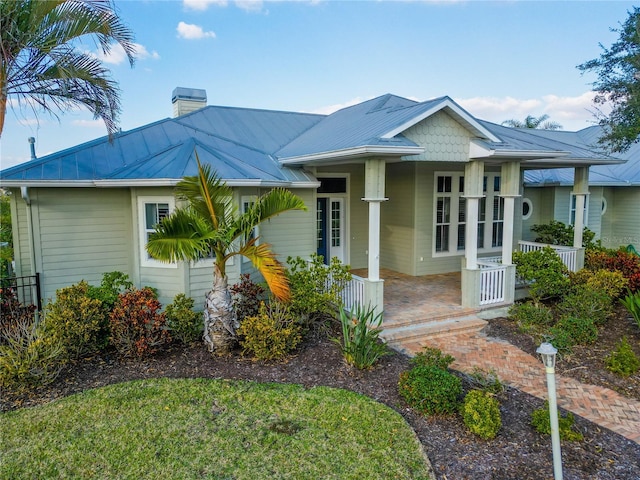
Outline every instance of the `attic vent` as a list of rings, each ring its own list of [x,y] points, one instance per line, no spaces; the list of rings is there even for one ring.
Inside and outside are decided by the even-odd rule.
[[[207,101],[206,90],[202,89],[198,89],[181,87],[176,87],[172,93],[173,117],[176,117],[187,114],[204,107],[207,105]]]

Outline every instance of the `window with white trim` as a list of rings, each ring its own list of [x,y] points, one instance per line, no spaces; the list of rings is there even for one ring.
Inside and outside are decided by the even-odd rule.
[[[570,204],[570,226],[575,224],[576,207],[577,197],[575,193],[571,193]],[[583,218],[584,222],[584,226],[587,226],[588,220],[588,196],[585,195],[584,208],[584,214]]]
[[[522,216],[523,220],[528,220],[531,216],[533,212],[533,206],[532,201],[528,198],[523,198],[522,203]]]
[[[434,176],[435,185],[434,200],[434,255],[450,255],[463,252],[466,244],[466,211],[467,199],[463,197],[465,181],[463,173],[446,173],[436,172]],[[499,249],[502,244],[502,239],[504,219],[504,199],[499,195],[500,187],[500,173],[488,173],[483,179],[483,198],[479,199],[478,205],[477,248],[484,251]],[[487,206],[491,209],[488,213]]]
[[[141,266],[156,267],[175,268],[177,264],[163,262],[151,258],[146,249],[146,245],[151,234],[155,232],[155,226],[168,216],[175,208],[175,202],[173,197],[159,196],[155,197],[138,197],[139,230]]]
[[[250,196],[241,196],[241,209],[242,213],[246,213],[252,206],[254,206],[257,200],[257,196],[254,195]],[[251,232],[246,240],[250,240],[259,237],[259,227],[255,226]],[[243,257],[243,263],[249,262],[249,258]],[[255,243],[257,244],[260,242],[258,241]]]

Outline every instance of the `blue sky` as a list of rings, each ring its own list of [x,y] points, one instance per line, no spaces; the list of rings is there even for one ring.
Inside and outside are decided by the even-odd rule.
[[[477,117],[499,123],[506,119],[545,114],[568,130],[582,129],[593,123],[591,82],[596,79],[593,74],[582,75],[575,66],[600,55],[600,43],[608,48],[619,36],[611,31],[627,18],[633,2],[557,1],[346,1],[114,0],[121,17],[134,31],[139,55],[133,70],[115,48],[106,61],[121,89],[123,110],[119,121],[123,131],[172,116],[171,91],[177,86],[207,89],[208,104],[325,113],[390,92],[421,101],[446,94]],[[44,113],[36,117],[31,109],[9,108],[0,145],[0,165],[2,169],[29,160],[28,136],[35,137],[38,157],[106,135],[104,124],[83,110],[61,113],[59,120]],[[80,47],[95,52],[95,46],[89,43]]]

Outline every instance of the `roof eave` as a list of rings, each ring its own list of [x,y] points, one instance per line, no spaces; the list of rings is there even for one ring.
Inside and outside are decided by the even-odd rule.
[[[373,155],[380,156],[390,156],[395,157],[409,155],[418,155],[425,152],[423,147],[404,146],[400,147],[396,146],[391,147],[385,146],[362,146],[352,148],[323,152],[306,155],[287,157],[279,159],[280,164],[285,165],[302,165],[319,164],[326,161],[347,160],[351,160],[365,157]]]
[[[22,180],[12,179],[10,180],[0,180],[0,188],[12,188],[29,187],[33,188],[44,187],[69,188],[84,187],[94,187],[94,180]]]

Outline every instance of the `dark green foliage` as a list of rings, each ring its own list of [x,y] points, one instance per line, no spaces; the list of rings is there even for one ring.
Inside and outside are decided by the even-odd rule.
[[[84,355],[98,351],[106,346],[108,326],[106,313],[101,301],[90,297],[89,292],[91,288],[85,281],[56,291],[56,300],[47,305],[44,312],[45,318],[44,322],[47,335],[54,338],[62,344],[69,358],[78,358]]]
[[[333,339],[341,348],[344,359],[349,364],[359,369],[369,369],[377,362],[379,358],[389,353],[387,346],[379,338],[381,331],[380,327],[383,319],[382,312],[376,315],[374,306],[366,308],[357,303],[352,314],[341,308],[340,315],[342,330],[342,339]]]
[[[640,290],[635,293],[631,293],[631,291],[628,291],[626,296],[620,300],[620,301],[630,313],[637,324],[640,328]]]
[[[243,353],[248,353],[258,360],[273,360],[283,358],[296,348],[302,339],[301,328],[288,306],[275,300],[267,306],[264,302],[261,303],[258,314],[253,317],[246,317],[242,322],[238,331],[240,338],[240,343],[243,348]]]
[[[631,347],[628,341],[627,337],[623,337],[613,352],[607,356],[605,360],[607,369],[614,373],[624,377],[630,376],[636,373],[640,368],[640,360]]]
[[[418,352],[411,360],[411,364],[415,366],[431,366],[439,368],[446,371],[450,365],[455,361],[454,357],[448,354],[443,354],[442,351],[436,348],[428,347],[424,347],[422,351]]]
[[[581,432],[577,431],[573,428],[575,421],[573,414],[569,411],[564,417],[558,412],[559,435],[562,440],[573,441],[582,441],[584,438]],[[531,424],[540,434],[551,435],[551,425],[548,400],[546,401],[544,407],[533,411],[531,417]]]
[[[499,406],[499,402],[489,393],[479,390],[472,390],[466,395],[460,411],[464,423],[471,432],[485,439],[494,439],[501,426],[501,416]]]
[[[105,273],[104,272],[100,287],[89,286],[88,295],[92,298],[100,300],[107,311],[107,313],[110,313],[118,299],[119,294],[124,292],[133,288],[133,284],[127,275],[119,271],[109,272]]]
[[[620,271],[613,271],[606,269],[591,270],[584,268],[577,272],[571,272],[569,276],[571,283],[573,289],[587,288],[589,290],[598,291],[607,296],[612,300],[619,298],[622,294],[628,285],[628,281]]]
[[[399,393],[412,408],[425,415],[448,414],[454,413],[458,406],[458,398],[462,392],[461,380],[447,371],[434,366],[416,366],[407,371],[401,373],[398,386]]]
[[[520,331],[524,333],[536,332],[545,327],[553,323],[553,313],[550,308],[542,304],[537,304],[530,301],[520,303],[516,303],[509,308],[509,318],[516,322]]]
[[[551,342],[560,352],[565,353],[571,352],[573,346],[578,345],[586,345],[594,343],[597,339],[598,333],[596,324],[592,318],[562,317],[550,330],[550,334],[552,338]]]
[[[561,259],[550,246],[543,249],[527,252],[514,252],[513,259],[516,269],[517,275],[526,281],[530,283],[529,288],[530,294],[536,303],[546,299],[553,298],[563,295],[567,290],[569,286],[568,271]]]
[[[565,224],[556,220],[552,220],[547,224],[537,224],[532,226],[531,230],[537,233],[536,242],[553,245],[573,246],[574,237],[574,226]],[[598,242],[594,242],[595,233],[586,227],[583,228],[583,242],[582,246],[588,248],[599,248]]]
[[[239,282],[233,285],[230,289],[233,299],[233,306],[235,310],[237,318],[240,322],[247,317],[257,316],[261,302],[265,300],[264,296],[265,290],[262,286],[252,281],[250,274],[242,274]]]
[[[483,391],[493,395],[499,395],[505,392],[505,387],[498,377],[494,370],[486,371],[475,366],[472,372],[466,374],[466,378],[469,383],[473,385],[474,389]]]
[[[574,291],[564,296],[557,306],[559,316],[564,317],[587,318],[591,319],[596,325],[604,325],[609,317],[613,312],[613,307],[611,299],[603,290],[594,290],[585,285],[574,288]]]
[[[191,343],[197,340],[201,337],[204,325],[201,313],[193,311],[194,300],[181,293],[175,296],[173,302],[165,307],[166,325],[173,338],[178,340],[185,344]]]
[[[289,282],[291,298],[290,306],[292,311],[301,317],[305,328],[310,327],[318,319],[326,315],[336,316],[342,303],[341,294],[347,282],[351,281],[350,267],[341,263],[335,256],[328,266],[324,264],[322,256],[313,254],[310,262],[299,257],[288,257],[287,262],[289,269],[287,273]]]
[[[10,263],[13,259],[13,242],[12,225],[10,203],[10,195],[3,191],[0,191],[0,278],[4,278],[10,276]]]
[[[132,289],[120,294],[110,316],[110,342],[122,356],[143,357],[148,356],[156,352],[159,348],[170,340],[170,336],[165,324],[166,320],[164,313],[160,313],[161,305],[155,292],[151,289],[146,287],[140,290]]]
[[[610,29],[620,34],[618,40],[608,49],[601,45],[602,51],[600,57],[586,62],[576,67],[583,72],[597,72],[597,80],[593,82],[593,89],[597,94],[594,99],[595,106],[606,105],[612,108],[609,114],[605,115],[600,108],[596,108],[596,116],[605,132],[598,142],[608,150],[615,152],[624,152],[634,143],[638,141],[640,134],[640,81],[637,76],[640,66],[640,7],[633,7],[624,23],[620,24],[621,29]]]

